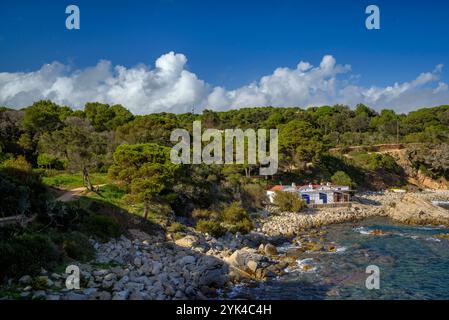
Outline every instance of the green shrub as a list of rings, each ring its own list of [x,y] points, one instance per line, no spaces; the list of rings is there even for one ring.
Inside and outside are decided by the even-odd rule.
[[[186,226],[184,224],[177,222],[173,222],[168,228],[168,232],[173,233],[184,232],[186,230]]]
[[[110,217],[105,216],[101,215],[89,215],[86,220],[84,224],[84,228],[88,234],[96,237],[102,241],[106,241],[111,238],[115,238],[121,236],[121,228],[119,224],[115,220]]]
[[[304,200],[300,199],[299,195],[296,193],[288,192],[276,191],[273,200],[274,205],[276,205],[283,212],[299,212],[305,205],[305,204]]]
[[[39,276],[34,278],[33,279],[31,285],[32,286],[34,290],[44,290],[48,288],[48,281],[46,277]]]
[[[192,218],[197,221],[200,220],[217,220],[221,219],[221,213],[217,211],[214,210],[202,209],[197,208],[196,210],[195,208],[191,214]]]
[[[0,276],[1,278],[6,275],[14,276],[18,276],[26,274],[36,274],[40,272],[41,268],[50,269],[54,268],[61,260],[62,256],[61,252],[57,249],[56,245],[46,236],[39,234],[25,234],[0,241]]]
[[[372,171],[381,169],[393,172],[398,172],[399,168],[396,162],[392,156],[386,154],[372,153],[360,153],[353,156],[353,160],[356,165],[366,170],[372,170]]]
[[[253,228],[254,226],[252,222],[249,218],[245,218],[237,222],[229,228],[229,231],[233,233],[239,232],[242,234],[246,234],[250,232]]]
[[[18,170],[23,172],[30,173],[32,170],[32,165],[26,160],[24,156],[20,155],[15,158],[10,158],[5,161],[2,163],[2,167],[7,168]]]
[[[256,184],[248,184],[243,186],[242,195],[241,195],[243,207],[254,210],[263,209],[267,201],[266,193],[265,188],[260,185]]]
[[[432,177],[432,173],[424,164],[420,164],[419,167],[419,171],[426,176],[431,177]]]
[[[234,202],[226,208],[224,210],[222,215],[223,219],[223,221],[230,224],[234,224],[244,219],[248,219],[249,217],[248,213],[247,212],[244,208],[240,207],[238,203]]]
[[[341,171],[337,171],[331,178],[332,183],[338,185],[345,186],[349,186],[351,187],[353,183],[351,178],[345,172]]]
[[[53,228],[59,231],[66,231],[72,229],[77,226],[88,216],[88,212],[78,206],[74,203],[67,202],[67,203],[62,202],[58,201],[48,201],[46,205],[46,212],[39,212],[37,221],[47,227]]]
[[[0,191],[1,197],[0,204],[0,216],[4,217],[14,215],[33,213],[42,213],[46,211],[46,203],[50,195],[41,181],[40,177],[31,171],[31,167],[22,156],[15,159],[11,159],[6,161],[0,165]]]
[[[42,153],[38,155],[37,162],[39,168],[53,169],[57,169],[60,170],[64,169],[64,165],[63,161],[49,154],[43,153]]]
[[[205,219],[210,219],[211,217],[211,211],[206,209],[203,209],[197,208],[193,210],[191,214],[192,218],[196,220]]]
[[[228,231],[234,233],[239,232],[245,234],[251,231],[253,227],[253,224],[250,218],[248,212],[244,208],[240,207],[238,203],[234,202],[228,207],[224,210],[222,215],[223,221],[228,229]]]
[[[72,232],[64,236],[63,247],[68,257],[77,260],[84,262],[91,260],[95,257],[95,251],[89,240],[87,236],[79,232]]]
[[[199,220],[196,225],[196,229],[201,232],[203,233],[207,233],[214,237],[219,237],[223,236],[226,232],[225,228],[221,226],[220,222],[217,221]]]

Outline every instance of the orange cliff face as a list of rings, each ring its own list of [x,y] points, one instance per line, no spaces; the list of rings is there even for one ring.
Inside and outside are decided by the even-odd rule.
[[[388,154],[393,157],[398,165],[403,168],[404,172],[405,172],[408,183],[416,186],[422,188],[429,189],[442,190],[449,189],[449,181],[443,178],[437,180],[427,176],[422,173],[414,168],[411,163],[407,156],[407,149],[398,149],[394,150],[388,150],[381,153]]]

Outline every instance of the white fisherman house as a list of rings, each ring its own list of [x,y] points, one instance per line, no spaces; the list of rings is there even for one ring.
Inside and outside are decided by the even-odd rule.
[[[296,186],[294,182],[292,185],[277,185],[266,191],[270,202],[273,202],[274,196],[276,191],[289,192],[295,193],[301,198],[305,200],[307,204],[326,204],[341,203],[350,202],[350,187],[348,186],[333,185],[329,183],[317,185],[318,184],[312,184],[300,186]]]

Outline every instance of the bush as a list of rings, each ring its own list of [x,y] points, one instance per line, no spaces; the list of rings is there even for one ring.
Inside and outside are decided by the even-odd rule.
[[[353,183],[351,178],[345,172],[341,171],[337,171],[331,178],[332,183],[338,185],[346,186],[350,186],[351,187]]]
[[[84,217],[88,216],[88,212],[78,206],[74,203],[65,203],[58,201],[48,201],[46,211],[39,213],[37,221],[41,224],[59,231],[66,231],[78,226],[79,223],[82,222]]]
[[[249,216],[247,212],[244,208],[240,207],[238,203],[234,202],[224,210],[222,215],[223,219],[224,222],[232,224],[236,223],[244,219],[249,219]]]
[[[0,241],[0,276],[2,279],[5,275],[14,276],[20,276],[26,274],[38,274],[42,268],[49,269],[53,268],[61,261],[62,255],[53,242],[46,236],[39,234],[24,234],[9,239]]]
[[[246,234],[250,232],[253,228],[254,226],[252,222],[249,218],[245,218],[237,222],[229,228],[229,231],[233,233],[239,232],[242,234]]]
[[[31,284],[34,290],[44,290],[48,288],[48,282],[47,278],[40,276],[33,279]]]
[[[250,218],[248,212],[244,208],[240,207],[238,203],[234,202],[228,207],[224,210],[222,216],[223,220],[227,227],[229,232],[235,233],[238,232],[245,234],[251,231],[253,227],[253,224]]]
[[[266,193],[265,188],[260,185],[256,184],[249,184],[243,186],[242,197],[241,195],[242,201],[242,206],[250,210],[254,210],[263,209],[267,201]]]
[[[9,160],[5,161],[0,167],[0,192],[1,196],[0,215],[4,217],[13,215],[44,212],[46,211],[46,201],[49,197],[49,194],[46,188],[41,182],[40,177],[32,172],[29,166],[23,158],[18,158],[12,161]]]
[[[37,164],[39,168],[51,169],[55,169],[60,170],[64,169],[64,162],[56,157],[53,156],[45,153],[41,153],[40,155],[39,153],[37,160]]]
[[[274,205],[276,205],[281,211],[286,212],[298,212],[305,206],[305,202],[301,199],[300,200],[299,194],[295,193],[289,192],[276,191],[273,200]]]
[[[226,232],[225,228],[221,226],[220,222],[217,221],[199,220],[196,225],[196,229],[201,232],[203,233],[207,233],[214,237],[219,237],[223,236]]]
[[[121,228],[119,224],[115,220],[110,217],[99,215],[91,215],[87,217],[87,218],[84,224],[84,228],[87,233],[98,238],[98,239],[102,241],[106,241],[111,238],[115,238],[121,236]]]
[[[26,160],[24,156],[18,156],[15,158],[11,158],[3,162],[2,165],[3,167],[8,168],[19,170],[28,173],[32,171],[32,167],[30,163]]]
[[[193,219],[198,220],[216,220],[219,218],[219,214],[217,212],[210,210],[205,209],[201,209],[197,208],[199,209],[194,209],[191,215]]]
[[[366,170],[371,170],[373,171],[381,169],[386,170],[392,172],[399,172],[399,167],[396,162],[392,156],[386,154],[370,153],[360,153],[353,156],[353,160],[356,165]]]
[[[64,236],[63,247],[68,257],[79,261],[86,262],[94,258],[95,256],[95,251],[89,240],[87,236],[79,232],[72,232]]]

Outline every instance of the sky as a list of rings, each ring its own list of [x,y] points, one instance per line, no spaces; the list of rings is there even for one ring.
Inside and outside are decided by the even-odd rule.
[[[364,103],[376,109],[389,108],[405,113],[417,108],[449,103],[449,40],[449,2],[444,0],[409,1],[401,0],[290,1],[238,0],[134,0],[122,1],[0,0],[0,104],[15,108],[25,107],[40,99],[47,99],[79,109],[88,101],[97,101],[111,104],[120,103],[138,115],[156,112],[188,112],[194,107],[197,112],[203,109],[223,110],[252,106],[310,106],[341,103],[351,106]],[[375,3],[380,9],[380,30],[369,30],[365,27],[366,7]],[[65,26],[66,6],[76,4],[80,10],[80,30],[68,30]]]

